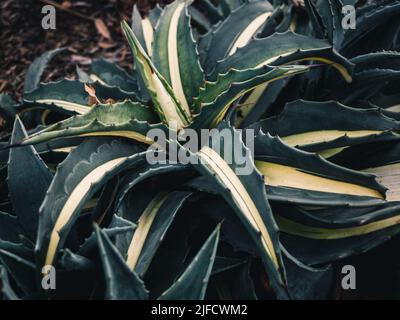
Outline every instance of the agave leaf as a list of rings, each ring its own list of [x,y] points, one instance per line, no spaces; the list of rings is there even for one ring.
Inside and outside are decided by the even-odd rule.
[[[344,40],[345,31],[342,27],[342,21],[343,17],[342,10],[343,4],[341,0],[329,0],[325,1],[318,1],[316,5],[316,11],[320,13],[320,18],[325,28],[328,39],[332,43],[335,48],[340,48],[342,43]]]
[[[295,236],[282,232],[281,240],[284,246],[296,253],[296,258],[309,265],[321,265],[339,260],[351,256],[365,253],[390,240],[400,233],[400,229],[398,226],[394,226],[394,227],[365,235],[348,238],[332,240],[322,240],[308,239],[300,236]]]
[[[24,87],[24,93],[32,91],[38,87],[41,77],[47,65],[53,57],[64,50],[66,48],[56,48],[58,49],[51,50],[44,53],[39,57],[35,59],[29,67],[27,72],[25,76]]]
[[[189,6],[188,8],[188,12],[192,20],[195,27],[196,27],[197,31],[201,30],[203,32],[207,32],[211,29],[211,24],[209,20],[204,14],[204,13],[199,10],[193,6]]]
[[[77,65],[76,65],[75,69],[78,79],[79,80],[83,82],[91,82],[91,79],[88,73],[83,70]]]
[[[390,1],[381,3],[377,2],[376,4],[367,8],[363,11],[359,11],[358,16],[356,22],[357,28],[353,29],[349,29],[345,34],[345,38],[343,43],[341,51],[345,54],[350,53],[358,46],[361,40],[368,40],[373,31],[385,25],[390,22],[390,18],[394,17],[399,14],[400,8],[400,4],[396,1]]]
[[[305,0],[305,7],[306,9],[315,34],[317,38],[324,38],[326,30],[323,21],[323,19],[317,10],[315,3],[311,0]]]
[[[245,3],[234,11],[220,24],[214,29],[210,30],[209,35],[205,37],[201,40],[208,43],[203,49],[207,54],[203,66],[206,74],[210,74],[213,70],[217,62],[228,56],[233,54],[239,48],[247,44],[262,26],[272,13],[272,7],[268,1],[250,1]]]
[[[285,78],[266,85],[264,84],[257,87],[239,102],[238,107],[238,116],[235,122],[235,126],[243,128],[247,127],[256,122],[265,114],[270,112],[271,107],[287,84],[290,78]]]
[[[391,132],[400,130],[400,122],[396,121],[385,116],[380,109],[357,109],[348,107],[334,101],[322,102],[315,102],[299,100],[287,104],[281,114],[261,121],[249,127],[257,131],[261,130],[270,134],[279,136],[283,141],[290,146],[299,148],[306,151],[315,152],[321,152],[329,149],[340,148],[362,143],[376,141],[381,141],[397,139],[397,134]],[[326,117],[327,113],[331,116]]]
[[[134,5],[132,13],[132,30],[136,36],[141,45],[145,50],[149,57],[153,56],[152,55],[152,47],[154,36],[154,29],[158,20],[152,21],[151,16],[142,17],[136,5]]]
[[[352,104],[360,98],[367,99],[374,95],[388,83],[399,81],[400,77],[400,71],[388,69],[381,69],[370,69],[356,73],[354,76],[354,81],[350,85],[342,83],[336,85],[334,89],[322,97],[326,100],[333,99],[341,102],[345,104]]]
[[[329,43],[323,40],[297,34],[289,31],[283,33],[276,33],[266,38],[255,38],[244,47],[231,56],[219,62],[210,78],[212,80],[216,79],[218,74],[225,73],[232,67],[240,70],[268,65],[278,66],[307,60],[310,61],[317,61],[325,63],[338,70],[344,79],[348,82],[352,82],[353,65],[345,58],[336,52]]]
[[[36,245],[37,263],[40,269],[42,265],[53,265],[58,251],[63,245],[69,232],[85,203],[112,177],[128,167],[143,163],[145,155],[140,148],[125,142],[103,138],[104,139],[89,139],[71,152],[63,163],[58,166],[56,174],[43,202],[40,211],[38,236]]]
[[[293,299],[303,300],[307,299],[311,300],[322,299],[328,299],[329,297],[334,280],[334,271],[331,265],[326,266],[322,268],[313,268],[305,265],[294,257],[284,248],[282,248],[288,282],[288,289],[292,300]]]
[[[0,115],[3,119],[5,123],[1,124],[4,129],[10,127],[14,120],[16,112],[17,112],[18,104],[8,95],[4,93],[0,93]]]
[[[131,239],[136,226],[135,224],[114,214],[109,225],[102,229],[107,235],[110,238],[115,238],[117,246],[119,238],[127,238]],[[96,237],[95,232],[92,232],[90,236],[86,239],[80,247],[77,253],[82,256],[89,256],[92,251],[96,246]]]
[[[166,6],[156,28],[153,47],[154,51],[152,57],[155,66],[160,73],[170,85],[180,103],[187,114],[194,113],[198,113],[199,110],[191,110],[193,97],[197,96],[199,88],[204,80],[203,71],[200,65],[196,45],[193,36],[190,23],[190,17],[187,9],[190,2],[183,0],[178,0]]]
[[[252,160],[249,154],[249,150],[245,148],[238,132],[223,121],[219,126],[217,131],[212,132],[210,139],[210,143],[216,144],[215,139],[219,143],[224,143],[224,150],[219,150],[220,154],[206,145],[196,154],[198,161],[201,165],[194,166],[195,169],[199,170],[210,183],[213,184],[217,191],[230,205],[233,208],[257,246],[267,272],[270,278],[271,284],[280,298],[286,298],[286,293],[284,289],[284,282],[282,274],[282,265],[279,247],[278,230],[272,216],[272,213],[268,203],[263,182],[262,177],[255,168]],[[243,165],[236,163],[237,159],[233,159],[233,150],[245,155],[246,162],[246,174],[237,175],[234,170],[244,170]],[[227,141],[221,133],[222,129],[230,135],[234,141]],[[232,159],[227,162],[223,159]],[[250,173],[247,171],[251,169]]]
[[[212,272],[212,276],[226,271],[231,270],[243,265],[244,264],[246,264],[246,260],[231,258],[220,256],[216,256],[215,259]]]
[[[37,234],[38,216],[39,208],[53,177],[49,170],[36,151],[31,145],[27,147],[14,148],[9,151],[8,174],[8,184],[10,196],[19,224],[26,234],[31,239],[35,239]],[[17,116],[15,122],[11,140],[11,144],[23,140],[27,135],[24,126]]]
[[[0,249],[0,260],[9,273],[23,291],[25,295],[29,295],[36,292],[35,265],[31,262],[24,259],[10,252]]]
[[[400,141],[389,141],[387,142],[379,142],[350,147],[343,151],[343,153],[333,156],[330,161],[349,168],[357,170],[362,170],[379,167],[387,165],[396,164],[400,161]]]
[[[163,300],[202,300],[204,299],[207,287],[212,270],[218,246],[220,229],[220,224],[217,227],[209,237],[187,268],[174,284],[163,293],[161,295],[158,299]]]
[[[161,119],[165,122],[175,122],[178,130],[186,126],[190,123],[190,114],[187,114],[177,98],[176,98],[172,89],[167,82],[154,66],[137,39],[135,35],[126,22],[122,22],[122,28],[134,55],[136,63],[147,89],[149,90],[152,100]]]
[[[130,270],[119,253],[106,234],[99,228],[95,225],[95,229],[104,271],[106,282],[106,299],[111,300],[117,300],[121,299],[126,300],[139,300],[147,299],[148,295],[148,292],[145,287],[143,282],[134,271]]]
[[[253,280],[250,274],[251,260],[241,266],[237,272],[236,278],[233,284],[233,298],[240,300],[258,300],[258,298],[254,286]]]
[[[19,235],[24,233],[19,223],[17,217],[8,214],[3,212],[0,212],[0,240],[11,241],[15,242],[19,241]]]
[[[83,82],[72,80],[65,80],[67,79],[56,82],[52,82],[45,84],[40,84],[37,88],[32,91],[24,93],[23,100],[27,105],[32,106],[40,105],[53,108],[56,110],[60,109],[67,112],[82,114],[87,112],[91,108],[88,104],[88,95],[85,91]]]
[[[201,1],[195,1],[191,7],[194,6],[201,12],[209,19],[211,24],[215,24],[217,23],[223,18],[222,13],[216,5],[210,0],[203,0]]]
[[[136,229],[131,240],[131,242],[127,252],[127,264],[131,269],[136,271],[139,275],[143,275],[147,270],[157,249],[162,241],[177,213],[185,201],[191,194],[190,192],[181,192],[177,191],[169,194],[163,192],[159,193],[150,201],[138,220]]]
[[[129,92],[136,92],[138,89],[137,80],[126,72],[126,71],[110,61],[103,59],[94,59],[91,65],[91,72],[90,76],[91,80],[95,81],[104,82],[111,86],[115,86],[119,87],[123,90]]]
[[[231,104],[236,100],[240,98],[245,94],[260,85],[268,84],[281,79],[303,73],[308,71],[310,67],[304,66],[293,66],[273,67],[265,66],[260,68],[244,70],[231,69],[228,73],[222,75],[214,82],[207,82],[200,90],[199,96],[195,98],[195,103],[202,112],[194,119],[191,127],[195,129],[214,127],[222,120]]]
[[[121,209],[124,203],[125,198],[131,189],[139,183],[151,177],[158,176],[163,175],[161,174],[176,173],[186,171],[191,168],[189,165],[185,165],[181,163],[169,162],[167,161],[166,163],[154,164],[147,163],[147,164],[132,172],[128,173],[123,179],[121,183],[121,187],[117,198],[115,208],[117,210]],[[129,214],[129,218],[134,220],[138,218],[135,211],[130,208],[126,214]],[[140,215],[141,213],[139,207],[135,209],[139,209],[137,214]],[[126,215],[122,213],[123,217]]]
[[[273,137],[268,134],[261,133],[255,137],[255,160],[257,168],[263,173],[269,199],[283,202],[330,206],[366,206],[383,202],[385,196],[386,188],[377,182],[375,176],[334,165],[317,155],[298,150],[285,144],[277,137]]]
[[[4,298],[11,300],[20,300],[20,299],[11,286],[7,270],[2,266],[0,264],[0,278],[2,285],[0,291],[3,294]]]
[[[40,84],[38,88],[30,92],[24,94],[23,100],[25,105],[19,111],[24,111],[39,107],[48,109],[65,114],[84,114],[91,110],[88,93],[85,90],[85,83],[77,80],[72,80],[64,79],[57,82],[52,82],[45,84]],[[92,85],[95,90],[97,98],[105,101],[109,99],[116,101],[122,101],[126,99],[129,99],[133,101],[139,101],[135,93],[125,91],[115,86],[110,86],[97,82]]]
[[[294,206],[290,207],[286,206],[278,207],[276,209],[278,225],[287,233],[300,236],[311,239],[330,240],[349,238],[357,236],[361,236],[383,230],[399,224],[399,216],[400,202],[388,202],[381,205],[374,206],[367,208],[350,209],[344,213],[340,213],[337,208],[328,208],[308,211]]]
[[[1,249],[14,254],[28,261],[33,262],[34,260],[34,255],[33,248],[29,247],[20,240],[21,243],[17,242],[6,241],[0,240],[0,249]]]
[[[388,240],[400,232],[398,221],[399,203],[393,202],[389,202],[382,205],[363,208],[347,208],[343,211],[343,207],[322,209],[309,211],[295,207],[289,207],[276,208],[277,216],[277,221],[283,233],[282,239],[285,246],[296,254],[298,258],[308,264],[321,264],[344,258],[354,254],[358,254],[363,253]]]
[[[222,0],[221,2],[220,0],[219,6],[220,6],[225,18],[233,11],[239,7],[240,7],[243,2],[244,1],[238,0]]]
[[[160,124],[156,124],[158,120],[155,114],[147,107],[138,102],[134,102],[127,100],[123,102],[112,104],[101,104],[96,106],[89,112],[83,115],[78,115],[52,125],[28,137],[22,141],[22,145],[34,144],[64,137],[101,136],[109,136],[124,137],[148,144],[153,142],[146,137],[148,130],[157,128],[162,130],[166,127]]]
[[[92,261],[85,257],[78,254],[74,253],[68,249],[67,249],[65,250],[64,250],[60,260],[60,265],[67,271],[74,271],[85,272],[92,271],[95,269],[96,265]]]
[[[400,201],[400,185],[399,181],[400,169],[400,151],[399,153],[400,144],[397,140],[388,142],[370,143],[358,146],[354,146],[346,149],[340,153],[335,155],[330,158],[331,161],[343,166],[354,169],[361,170],[365,172],[373,174],[377,177],[378,181],[388,189],[386,195],[387,201]]]
[[[381,52],[375,52],[357,56],[349,60],[355,65],[354,73],[356,73],[368,70],[369,69],[375,69],[377,68],[382,69],[386,69],[399,70],[400,58],[400,53],[393,51],[385,51]]]
[[[142,18],[142,17],[136,5],[134,5],[132,13],[132,30],[143,48],[150,58],[152,55],[152,47],[154,36],[154,30],[162,11],[158,4],[152,9],[151,9],[148,16]],[[139,90],[143,99],[148,100],[150,99],[150,95],[147,89],[144,81],[142,76],[139,72],[136,76],[138,80],[138,84]],[[135,69],[137,70],[136,64]]]

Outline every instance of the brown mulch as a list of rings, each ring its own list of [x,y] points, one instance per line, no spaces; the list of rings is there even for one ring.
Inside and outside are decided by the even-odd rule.
[[[155,1],[139,0],[93,0],[89,1],[75,0],[53,0],[63,8],[56,8],[56,30],[44,30],[40,24],[44,16],[41,12],[42,7],[49,1],[33,0],[1,0],[0,8],[0,92],[7,92],[17,99],[22,95],[25,72],[34,59],[46,51],[64,46],[67,50],[58,55],[48,67],[41,81],[53,81],[66,76],[74,79],[76,66],[86,70],[92,58],[103,57],[116,62],[121,66],[129,70],[132,66],[132,57],[128,46],[121,32],[120,21],[124,19],[130,21],[133,6],[136,2],[142,13],[148,11]],[[96,27],[94,19],[98,19],[100,26]],[[65,11],[64,9],[72,11],[78,15]],[[107,40],[107,32],[111,36]]]

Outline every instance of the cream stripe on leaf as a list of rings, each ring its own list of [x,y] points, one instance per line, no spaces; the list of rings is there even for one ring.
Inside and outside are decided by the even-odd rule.
[[[84,83],[80,81],[64,79],[60,81],[41,84],[34,90],[24,94],[23,99],[26,104],[35,107],[42,105],[56,111],[63,111],[72,114],[70,113],[84,114],[92,108],[88,104],[88,95],[84,89]]]
[[[138,85],[136,77],[132,75],[122,68],[115,63],[106,59],[100,58],[98,59],[93,59],[91,66],[91,69],[89,77],[93,82],[98,82],[104,86],[115,86],[126,92],[132,93],[133,92],[138,92]]]
[[[239,47],[245,42],[247,43],[256,32],[258,28],[265,22],[263,15],[267,15],[273,11],[272,5],[266,1],[245,1],[240,7],[232,12],[223,21],[210,31],[210,39],[203,65],[207,75],[213,71],[217,63],[229,56],[230,51],[235,47],[237,47],[236,53],[241,50]],[[232,63],[231,67],[235,67]]]
[[[164,192],[160,192],[153,197],[144,210],[137,222],[137,226],[128,249],[126,261],[131,270],[135,270],[141,277],[146,272],[157,250],[165,236],[177,213],[190,193],[176,191],[171,193]]]
[[[227,74],[220,75],[216,81],[206,81],[205,85],[200,90],[199,96],[195,98],[194,102],[201,111],[200,115],[196,117],[192,126],[194,128],[207,128],[216,126],[221,121],[231,104],[258,86],[263,84],[267,85],[272,82],[306,72],[311,69],[309,66],[298,66],[271,67],[267,66],[255,69],[241,70],[231,69]]]
[[[217,78],[218,74],[225,73],[232,67],[239,69],[245,69],[259,67],[266,65],[276,65],[293,64],[302,60],[319,61],[328,64],[337,69],[346,81],[352,82],[352,73],[354,65],[332,49],[331,45],[327,42],[323,40],[308,37],[288,31],[284,33],[276,33],[266,38],[252,39],[245,47],[237,50],[234,54],[219,62],[211,77],[212,81]]]
[[[147,53],[151,57],[152,55],[152,47],[154,36],[154,26],[150,20],[148,16],[142,17],[136,5],[134,5],[132,13],[132,30],[135,34],[138,40]]]
[[[114,140],[92,139],[83,143],[71,152],[64,162],[59,166],[40,209],[39,228],[36,249],[39,267],[39,271],[43,265],[52,265],[56,263],[57,253],[62,246],[73,224],[84,205],[107,180],[128,166],[141,165],[145,160],[145,153],[140,153],[141,149],[125,142]]]
[[[261,132],[255,139],[255,152],[256,166],[264,176],[265,183],[271,197],[281,195],[281,201],[289,201],[296,202],[300,201],[304,204],[315,204],[331,206],[334,205],[345,205],[350,203],[353,205],[362,205],[368,203],[378,203],[385,199],[386,188],[377,182],[375,176],[341,167],[325,160],[315,154],[304,152],[291,147],[283,143],[280,139]]]
[[[328,208],[312,211],[303,210],[295,206],[282,206],[274,211],[277,222],[281,229],[289,234],[317,240],[336,240],[354,237],[360,237],[396,226],[400,223],[400,202],[387,202],[382,205],[360,208],[348,208],[345,213],[342,208]]]
[[[264,176],[265,182],[268,186],[293,188],[323,192],[369,197],[382,198],[381,193],[376,190],[355,184],[322,177],[317,175],[304,172],[294,167],[268,162],[260,161],[256,161],[256,166]]]
[[[203,81],[203,72],[200,65],[196,45],[192,33],[190,22],[190,17],[187,11],[188,1],[178,0],[167,6],[162,15],[157,26],[154,38],[154,53],[152,58],[157,69],[169,83],[186,113],[190,114],[192,107],[192,98],[198,94],[198,90]]]
[[[314,227],[295,222],[283,217],[277,216],[275,217],[280,229],[281,230],[289,234],[303,237],[311,239],[326,240],[334,240],[367,235],[368,234],[395,226],[400,224],[400,211],[397,215],[377,221],[371,222],[364,225],[344,228],[331,229]]]
[[[238,48],[245,46],[256,33],[258,30],[272,14],[272,12],[266,12],[261,14],[250,23],[242,32],[237,39],[233,44],[229,52],[228,57],[236,52]]]
[[[213,185],[217,185],[217,189],[227,202],[235,211],[248,230],[249,234],[254,240],[258,247],[268,273],[275,289],[283,295],[282,287],[284,277],[281,273],[282,269],[282,264],[280,254],[280,246],[278,240],[278,233],[266,196],[264,186],[261,175],[256,171],[247,150],[246,161],[246,165],[251,167],[251,172],[243,175],[237,175],[235,171],[241,167],[233,161],[228,163],[223,159],[233,159],[233,152],[243,152],[246,150],[241,141],[239,133],[233,129],[224,121],[218,127],[218,131],[225,130],[229,130],[236,142],[220,137],[214,132],[211,139],[220,139],[224,146],[224,150],[221,154],[205,145],[196,155],[201,165],[195,165],[194,168],[197,168]],[[230,149],[237,145],[239,141],[241,148]]]
[[[123,137],[149,144],[153,143],[147,136],[147,132],[151,129],[156,129],[166,130],[166,127],[158,122],[157,115],[152,112],[151,109],[137,102],[126,101],[113,104],[102,104],[95,106],[87,113],[83,115],[77,115],[48,127],[24,139],[23,144],[34,144],[64,137],[93,136],[110,136]]]
[[[164,78],[157,70],[147,55],[133,32],[125,21],[122,24],[122,28],[134,55],[136,65],[151,96],[152,100],[161,119],[167,123],[174,122],[178,130],[179,130],[189,125],[191,118],[190,114],[186,113],[186,112],[179,101],[176,97],[172,89],[168,83]]]
[[[358,109],[349,107],[333,101],[321,102],[316,102],[299,100],[287,104],[280,115],[268,118],[249,127],[257,131],[261,130],[280,137],[284,142],[290,146],[299,148],[303,150],[315,152],[324,152],[325,150],[334,149],[326,154],[328,155],[336,152],[340,152],[340,148],[344,148],[349,146],[368,142],[392,140],[400,128],[400,122],[385,116],[382,112],[376,109]],[[325,116],[329,113],[329,117]]]

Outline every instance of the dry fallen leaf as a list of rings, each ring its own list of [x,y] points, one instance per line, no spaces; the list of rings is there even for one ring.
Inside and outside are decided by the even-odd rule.
[[[107,99],[103,102],[106,104],[115,104],[116,102],[114,99],[110,98]]]
[[[84,65],[88,65],[91,64],[91,60],[90,58],[79,55],[72,55],[71,57],[71,61],[77,63]]]
[[[67,1],[63,1],[61,4],[62,8],[67,9],[68,9],[72,6],[71,2],[66,0]]]
[[[105,49],[109,49],[114,47],[118,45],[116,43],[100,42],[99,41],[98,45],[100,48]]]
[[[111,36],[109,31],[107,27],[103,21],[102,19],[95,19],[95,24],[96,28],[100,35],[101,35],[105,38],[109,40],[111,40]]]
[[[88,102],[89,105],[92,105],[96,104],[96,105],[101,103],[98,98],[97,98],[95,89],[92,87],[86,84],[85,83],[84,89],[85,87],[85,90],[88,94],[89,95]]]

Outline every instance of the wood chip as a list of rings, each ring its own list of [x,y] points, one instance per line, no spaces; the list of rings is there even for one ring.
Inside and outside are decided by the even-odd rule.
[[[98,32],[101,35],[105,38],[109,40],[111,40],[111,36],[109,31],[107,27],[102,19],[95,19],[95,25]]]

